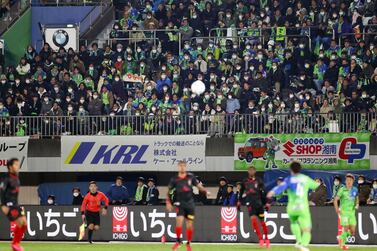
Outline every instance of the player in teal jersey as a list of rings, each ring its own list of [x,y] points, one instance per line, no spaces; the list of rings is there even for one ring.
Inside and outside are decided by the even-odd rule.
[[[342,234],[337,237],[339,244],[342,249],[347,249],[349,248],[345,245],[349,236],[353,236],[355,235],[357,219],[356,221],[356,211],[359,206],[358,189],[353,186],[355,178],[352,174],[346,174],[346,186],[339,189],[337,195],[334,200],[334,204],[335,210],[338,215],[340,214],[340,218],[342,229]],[[340,209],[339,206],[339,199],[340,201]]]
[[[296,239],[296,243],[295,247],[299,248],[302,251],[309,251],[308,246],[311,240],[311,229],[312,225],[311,221],[311,217],[308,200],[308,191],[316,189],[319,184],[309,177],[300,173],[302,168],[300,162],[292,162],[290,166],[291,175],[284,179],[284,181],[279,185],[275,187],[267,194],[267,198],[270,198],[276,195],[283,193],[286,189],[288,193],[288,200],[287,211],[291,224],[291,232],[295,235]]]

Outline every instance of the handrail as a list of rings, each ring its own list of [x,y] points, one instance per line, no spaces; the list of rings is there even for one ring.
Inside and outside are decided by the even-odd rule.
[[[146,113],[142,115],[107,115],[89,116],[87,112],[83,115],[71,116],[30,116],[0,117],[0,136],[23,136],[27,135],[39,137],[51,137],[65,135],[149,135],[200,134],[207,134],[211,136],[223,136],[235,134],[240,132],[253,133],[305,133],[376,132],[377,126],[377,113],[373,112],[327,113],[307,113],[303,111],[290,113],[266,112],[255,114],[233,114],[217,113],[213,111],[208,114],[198,114],[193,116],[188,114],[176,115],[156,114]]]

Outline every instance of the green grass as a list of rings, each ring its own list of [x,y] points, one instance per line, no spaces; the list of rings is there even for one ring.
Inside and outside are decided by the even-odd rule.
[[[103,243],[99,243],[91,245],[84,243],[74,243],[70,244],[66,243],[54,243],[50,242],[42,243],[37,243],[25,242],[23,245],[25,251],[171,251],[172,244],[169,243],[165,244],[152,244],[130,243],[119,243],[115,244]],[[228,244],[211,244],[213,245],[198,244],[192,243],[193,251],[217,251],[250,250],[250,251],[257,250],[264,250],[266,249],[261,249],[255,244],[246,245]],[[312,251],[339,251],[340,249],[336,246],[313,246],[309,249]],[[272,245],[269,250],[284,251],[296,251],[295,247],[288,245]],[[376,250],[376,246],[366,247],[354,247],[350,246],[350,250],[367,251]],[[9,244],[4,242],[0,244],[0,250],[10,250]],[[183,245],[178,251],[185,251],[186,249]]]

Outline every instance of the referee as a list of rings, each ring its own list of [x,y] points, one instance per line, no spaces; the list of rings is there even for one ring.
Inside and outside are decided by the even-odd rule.
[[[102,211],[102,215],[106,215],[108,204],[109,206],[109,201],[105,194],[99,191],[97,185],[95,181],[91,181],[89,184],[89,191],[84,198],[81,208],[82,218],[83,222],[87,221],[86,222],[88,230],[88,239],[89,243],[93,243],[92,242],[93,231],[98,231],[100,226],[100,211],[103,204],[104,204]]]

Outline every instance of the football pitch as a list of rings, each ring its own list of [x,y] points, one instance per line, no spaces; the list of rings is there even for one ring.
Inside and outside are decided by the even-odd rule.
[[[160,244],[127,243],[95,243],[91,245],[86,243],[74,243],[32,242],[24,242],[23,245],[25,251],[116,251],[171,251],[172,243]],[[217,251],[250,250],[266,250],[266,248],[261,249],[256,244],[205,244],[193,243],[192,246],[193,251]],[[314,245],[310,247],[310,251],[329,251],[342,250],[337,246]],[[271,245],[270,250],[279,251],[277,250],[286,251],[297,251],[292,245]],[[349,250],[366,251],[376,250],[377,246],[350,246]],[[2,242],[0,245],[0,250],[10,250],[9,243]],[[185,251],[186,248],[183,244],[179,249],[179,251]]]

